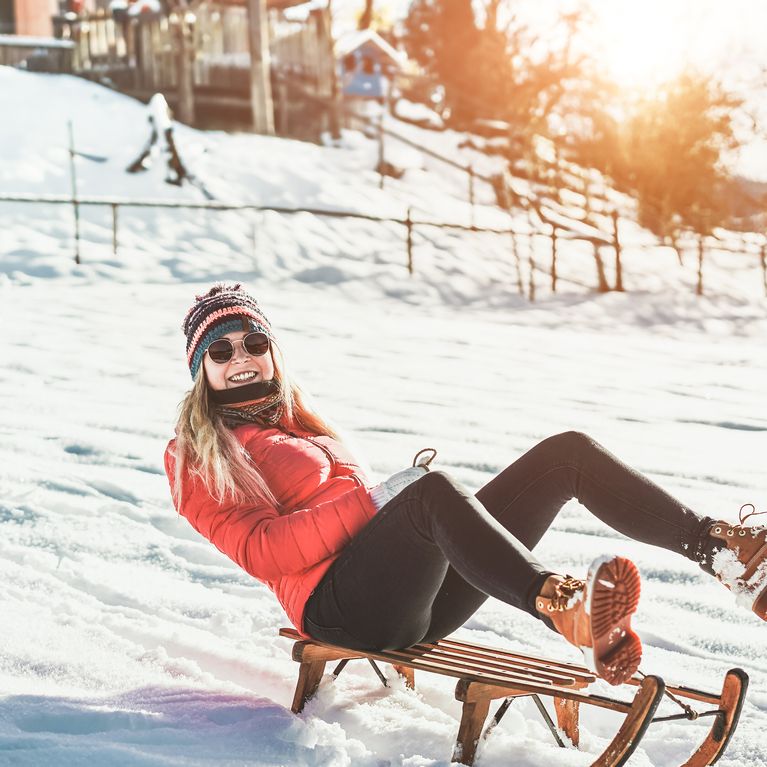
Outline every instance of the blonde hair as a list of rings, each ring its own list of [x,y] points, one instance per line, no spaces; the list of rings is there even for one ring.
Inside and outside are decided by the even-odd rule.
[[[221,504],[229,500],[240,502],[266,503],[279,508],[279,504],[249,454],[217,412],[215,405],[211,400],[203,365],[201,365],[192,388],[180,404],[176,430],[173,498],[176,508],[180,510],[182,502],[182,480],[186,472],[195,479],[201,481],[213,499]],[[306,396],[287,372],[283,355],[276,343],[272,340],[270,347],[274,368],[274,377],[279,384],[285,408],[278,427],[286,430],[298,429],[339,439],[339,435],[307,402]]]

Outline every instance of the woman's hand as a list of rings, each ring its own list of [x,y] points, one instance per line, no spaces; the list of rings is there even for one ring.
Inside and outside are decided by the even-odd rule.
[[[429,466],[437,455],[437,451],[433,448],[426,448],[419,451],[414,458],[412,467],[397,472],[383,482],[371,488],[370,494],[377,511],[381,510],[386,503],[391,500],[408,486],[429,471]]]
[[[429,469],[423,465],[418,465],[397,472],[384,481],[373,487],[370,491],[371,499],[376,507],[377,511],[382,510],[383,506],[395,497],[413,482],[426,474]]]

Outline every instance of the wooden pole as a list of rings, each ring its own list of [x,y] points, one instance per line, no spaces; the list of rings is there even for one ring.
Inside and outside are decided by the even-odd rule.
[[[467,167],[468,177],[468,189],[470,209],[470,225],[474,228],[475,220],[474,216],[475,194],[475,177],[473,165],[472,163]]]
[[[551,240],[551,286],[552,292],[556,293],[557,281],[557,257],[558,229],[555,225],[552,229]]]
[[[521,262],[516,234],[514,230],[510,231],[511,238],[512,254],[514,259],[517,275],[518,288],[520,295],[524,295],[524,289],[521,265]]]
[[[326,9],[322,11],[323,44],[326,48],[326,53],[329,63],[328,72],[330,83],[330,129],[331,137],[336,140],[341,138],[341,116],[343,111],[342,96],[341,90],[338,85],[337,72],[335,63],[334,42],[332,31],[332,0],[328,0]]]
[[[282,135],[287,135],[289,130],[288,109],[288,87],[286,82],[282,81],[277,84],[278,108],[278,119],[277,132]]]
[[[384,188],[384,164],[385,160],[384,131],[384,114],[382,110],[379,121],[378,128],[379,145],[378,162],[378,168],[380,176],[379,187],[382,191]]]
[[[534,249],[533,244],[533,234],[528,234],[528,262],[529,270],[528,268],[529,276],[528,295],[530,301],[535,301],[535,294],[536,290],[534,275],[535,269],[535,265],[533,253]]]
[[[75,228],[75,263],[79,265],[81,263],[80,254],[80,223],[75,158],[75,151],[72,120],[68,120],[69,145],[70,169],[71,189]]]
[[[604,267],[600,252],[600,245],[595,239],[593,242],[594,255],[597,272],[598,286],[598,292],[603,293],[609,292],[610,288],[606,278]]]
[[[619,234],[619,216],[617,211],[613,210],[612,214],[613,226],[613,245],[615,252],[615,291],[624,291],[622,276],[621,249]]]
[[[194,56],[191,23],[192,15],[188,8],[186,0],[181,0],[176,11],[177,22],[174,26],[177,42],[177,94],[178,120],[190,126],[194,121],[194,98],[192,56]]]
[[[414,272],[413,257],[413,248],[412,235],[413,229],[412,212],[412,208],[408,206],[406,222],[407,234],[407,247],[408,269],[409,274],[412,276]]]
[[[248,13],[248,35],[250,55],[250,90],[252,123],[254,132],[274,136],[274,115],[270,76],[269,30],[266,0],[246,0]]]
[[[703,295],[703,271],[704,249],[704,237],[701,233],[698,240],[698,276],[696,290],[696,295],[701,296]]]

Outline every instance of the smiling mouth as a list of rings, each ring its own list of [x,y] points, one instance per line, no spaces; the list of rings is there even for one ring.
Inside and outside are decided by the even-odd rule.
[[[258,377],[259,373],[255,371],[248,371],[246,372],[238,373],[228,378],[229,381],[235,383],[243,383],[250,382],[254,380]]]

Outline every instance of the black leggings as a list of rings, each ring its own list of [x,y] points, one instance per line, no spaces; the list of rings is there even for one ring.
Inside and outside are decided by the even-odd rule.
[[[443,638],[465,623],[490,595],[540,618],[533,601],[550,573],[531,552],[567,501],[575,497],[607,525],[631,538],[668,549],[696,561],[698,538],[711,520],[700,517],[641,474],[630,468],[585,434],[568,432],[543,440],[478,491],[475,498],[444,472],[434,471],[417,480],[389,502],[343,550],[309,598],[304,616],[306,632],[315,638],[356,649],[394,649]]]

